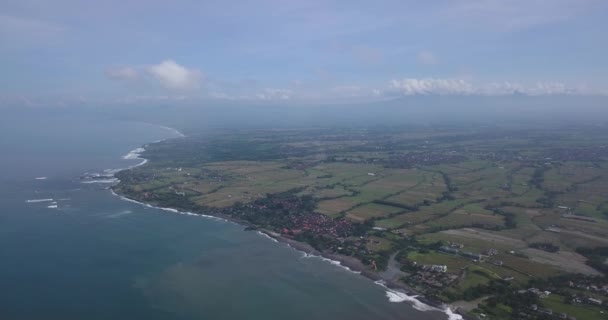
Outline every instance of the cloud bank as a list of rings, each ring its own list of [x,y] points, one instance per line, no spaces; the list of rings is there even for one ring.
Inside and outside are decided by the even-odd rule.
[[[495,96],[520,94],[533,96],[544,95],[569,95],[602,94],[590,90],[584,86],[573,87],[559,82],[540,82],[530,85],[526,85],[510,82],[495,82],[476,84],[463,79],[451,79],[429,78],[418,79],[413,78],[390,80],[388,87],[381,91],[387,95],[401,95],[405,96],[418,95],[472,95]]]
[[[558,81],[529,83],[525,84],[507,81],[499,82],[476,81],[459,78],[419,78],[409,77],[385,81],[383,85],[352,83],[342,84],[335,80],[329,81],[323,80],[291,81],[282,86],[264,87],[260,88],[258,81],[252,80],[236,82],[224,81],[216,79],[204,79],[199,70],[183,66],[173,60],[169,59],[156,64],[143,67],[124,66],[107,68],[104,72],[107,79],[143,83],[135,90],[139,90],[151,83],[158,84],[169,91],[161,95],[163,100],[190,100],[194,99],[262,101],[373,101],[408,96],[427,95],[450,96],[495,96],[518,95],[538,96],[547,95],[606,95],[606,92],[594,91],[583,85],[571,86]],[[133,97],[126,97],[123,101],[141,101],[143,97],[156,99],[158,96],[149,92],[155,87],[147,87],[147,91],[133,92]],[[437,58],[430,52],[421,52],[419,56],[420,63],[431,64],[437,63]]]

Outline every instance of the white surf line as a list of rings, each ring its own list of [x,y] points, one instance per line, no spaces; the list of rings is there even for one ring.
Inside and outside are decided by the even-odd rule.
[[[45,180],[48,178],[44,176],[41,177],[35,177],[35,180]]]
[[[276,243],[278,243],[278,240],[270,236],[264,232],[258,231],[256,233],[269,239]]]
[[[321,260],[321,261],[330,263],[330,264],[341,268],[351,273],[360,275],[362,273],[359,271],[355,271],[348,267],[343,265],[340,261],[334,260],[318,255],[311,254],[309,253],[303,252],[303,254],[302,258],[316,258]]]
[[[379,285],[386,289],[386,295],[390,302],[398,303],[403,302],[407,302],[411,304],[414,309],[425,312],[432,311],[436,311],[445,313],[448,317],[448,320],[463,320],[462,316],[453,312],[448,305],[441,309],[426,304],[417,299],[417,295],[410,296],[400,291],[388,288],[383,280],[374,281],[374,283]]]
[[[340,261],[334,260],[317,255],[312,254],[302,250],[295,248],[288,243],[285,243],[287,247],[291,248],[293,250],[302,254],[303,255],[299,258],[305,259],[314,258],[321,260],[321,261],[330,263],[330,264],[341,268],[351,273],[359,275],[362,274],[360,273],[362,272],[353,270],[346,266],[342,265]]]
[[[148,208],[166,211],[183,215],[194,216],[219,221],[225,222],[234,223],[234,222],[218,217],[209,215],[192,213],[193,212],[185,212],[177,210],[172,208],[158,207],[129,198],[116,194],[114,190],[110,189],[112,195],[119,197],[122,200],[137,204]]]
[[[113,179],[109,179],[91,180],[83,181],[80,183],[87,184],[100,184],[115,183],[120,181],[116,178],[111,178]]]
[[[185,137],[185,135],[181,132],[178,130],[174,128],[168,127],[169,126],[157,125],[160,127],[168,130],[171,131],[176,134],[180,137]],[[161,139],[160,141],[162,141]]]
[[[142,157],[142,153],[146,151],[144,147],[139,147],[130,151],[126,154],[122,156],[122,159],[128,160],[141,159],[142,162],[125,168],[109,169],[104,169],[104,176],[109,178],[114,176],[117,173],[124,170],[132,169],[136,167],[141,166],[147,163],[148,159]],[[164,129],[171,131],[176,134],[180,137],[187,137],[177,129],[161,125],[152,124],[148,123],[148,124],[157,126]],[[162,139],[152,142],[154,143],[161,142],[170,139],[174,138],[166,138]],[[119,180],[114,181],[119,183]],[[108,178],[103,180],[109,180]],[[101,183],[100,181],[96,183]]]

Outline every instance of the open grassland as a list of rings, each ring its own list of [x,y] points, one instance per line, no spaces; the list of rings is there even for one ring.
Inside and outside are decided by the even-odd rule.
[[[566,297],[555,294],[553,294],[548,297],[542,300],[542,303],[545,307],[550,308],[557,313],[565,313],[574,317],[577,319],[606,319],[606,315],[604,311],[600,308],[596,306],[585,305],[579,304],[578,305],[565,303],[564,301]]]
[[[450,201],[445,201],[438,203],[433,203],[427,206],[422,206],[414,211],[408,211],[390,218],[377,220],[374,224],[379,227],[390,229],[413,225],[436,219],[462,205],[464,203],[459,200],[454,200]]]
[[[369,203],[357,207],[346,212],[346,216],[351,219],[358,221],[364,221],[368,219],[373,218],[383,217],[400,212],[402,209],[400,208],[378,204],[373,203]]]

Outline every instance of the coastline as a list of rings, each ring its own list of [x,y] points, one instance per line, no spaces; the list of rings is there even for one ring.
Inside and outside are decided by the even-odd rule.
[[[116,193],[113,185],[107,188],[113,195],[118,197],[122,200],[130,202],[150,208],[186,215],[196,216],[224,221],[244,226],[246,230],[252,230],[278,243],[284,244],[294,250],[302,253],[307,258],[317,258],[342,268],[352,273],[361,275],[386,289],[386,294],[391,302],[408,302],[415,309],[421,311],[435,311],[445,313],[450,320],[466,319],[464,315],[459,314],[457,310],[452,310],[451,306],[437,300],[431,300],[405,284],[382,277],[379,273],[369,270],[362,262],[355,258],[334,253],[321,252],[306,243],[287,238],[273,232],[261,229],[247,221],[220,214],[210,215],[181,211],[168,207],[161,207],[129,198],[124,195]],[[114,177],[117,172],[132,169],[145,164],[149,161],[141,156],[147,144],[135,149],[122,157],[124,159],[141,159],[140,163],[125,168],[105,170]],[[159,127],[169,130],[177,134],[179,139],[187,136],[176,129],[160,125]],[[172,138],[165,138],[150,143],[161,142]],[[113,178],[112,183],[120,182],[117,178]]]

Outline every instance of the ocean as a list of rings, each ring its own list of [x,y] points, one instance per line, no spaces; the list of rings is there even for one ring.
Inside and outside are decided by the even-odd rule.
[[[428,320],[458,318],[424,305],[400,292],[389,290],[330,261],[306,255],[256,232],[245,231],[243,226],[215,218],[185,215],[149,207],[123,200],[108,191],[109,178],[100,178],[98,183],[83,183],[82,176],[136,165],[143,160],[124,156],[144,144],[163,139],[179,138],[179,134],[172,129],[151,124],[90,116],[62,114],[29,115],[6,116],[0,120],[0,285],[0,319],[345,319],[413,319]]]

